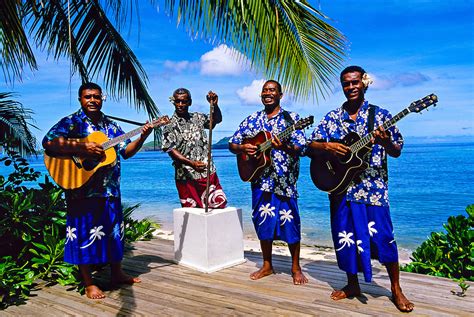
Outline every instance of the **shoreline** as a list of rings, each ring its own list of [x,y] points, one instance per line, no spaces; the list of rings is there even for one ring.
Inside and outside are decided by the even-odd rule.
[[[300,258],[315,261],[327,261],[336,263],[336,255],[333,247],[312,245],[301,243]],[[243,236],[244,244],[244,251],[261,253],[261,250],[259,240],[247,234]],[[272,254],[291,257],[291,255],[285,242],[279,241],[275,241],[273,244]],[[160,238],[166,240],[174,240],[174,235],[172,230],[157,229],[153,234],[155,238]],[[411,262],[410,258],[411,252],[410,250],[402,249],[399,248],[399,263],[404,265]],[[372,260],[372,264],[374,267],[383,268],[383,265],[376,260]]]

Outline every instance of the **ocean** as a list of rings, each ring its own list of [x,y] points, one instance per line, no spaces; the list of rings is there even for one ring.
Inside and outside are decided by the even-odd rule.
[[[393,223],[398,246],[407,250],[413,250],[418,246],[434,231],[441,231],[448,217],[452,215],[465,214],[466,205],[474,204],[473,180],[474,170],[474,142],[469,141],[461,143],[414,143],[406,142],[401,156],[397,159],[389,158],[389,193]],[[140,152],[130,160],[122,160],[122,199],[125,204],[142,204],[134,214],[136,218],[148,217],[160,222],[164,230],[172,230],[173,209],[180,207],[174,180],[174,170],[167,154],[160,152]],[[326,246],[332,246],[329,221],[329,208],[327,194],[318,190],[312,183],[309,173],[310,160],[302,157],[298,187],[300,196],[299,203],[302,226],[302,243]],[[241,208],[243,212],[245,236],[256,237],[251,220],[251,203],[250,184],[242,182],[238,175],[235,156],[227,150],[214,150],[213,153],[218,175],[229,202],[229,206]],[[43,173],[47,173],[41,157],[30,159],[30,166]],[[0,169],[0,175],[6,175],[11,170],[2,165]]]

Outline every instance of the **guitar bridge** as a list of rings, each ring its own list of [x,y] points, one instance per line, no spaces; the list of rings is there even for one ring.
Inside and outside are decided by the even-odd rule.
[[[78,169],[84,168],[83,167],[81,163],[80,159],[75,156],[72,156],[72,160]]]
[[[326,165],[329,171],[332,175],[335,175],[336,174],[330,162],[331,161],[326,161]]]

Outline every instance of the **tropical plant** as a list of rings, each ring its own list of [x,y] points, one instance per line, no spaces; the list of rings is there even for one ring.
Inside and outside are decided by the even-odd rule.
[[[13,304],[17,304],[27,299],[31,290],[40,280],[50,284],[70,285],[82,292],[77,266],[63,262],[66,226],[66,203],[62,190],[45,176],[44,182],[37,182],[42,175],[30,167],[28,161],[10,148],[5,145],[7,156],[0,157],[0,163],[14,168],[7,177],[0,175],[0,308]],[[160,226],[146,219],[140,221],[132,219],[131,214],[139,205],[124,208],[125,241],[130,242],[142,239],[150,239],[153,235],[153,231]]]
[[[30,130],[32,128],[36,128],[36,126],[30,122],[33,122],[32,115],[32,110],[24,108],[22,104],[9,98],[15,96],[10,93],[0,93],[0,138],[3,140],[10,140],[8,144],[14,149],[18,150],[23,154],[35,154],[36,146],[36,140]]]
[[[451,278],[459,281],[459,285],[464,293],[467,289],[465,280],[474,281],[474,205],[469,205],[466,209],[468,217],[461,215],[449,217],[446,224],[442,224],[447,232],[435,232],[414,251],[411,258],[412,262],[403,267],[402,270],[406,271]]]
[[[138,1],[88,0],[56,0],[48,1],[26,0],[3,0],[0,9],[1,66],[6,80],[10,82],[21,79],[25,67],[36,71],[37,65],[32,46],[45,51],[56,59],[64,57],[70,58],[73,70],[85,81],[101,77],[112,97],[120,98],[125,97],[139,109],[145,109],[151,118],[158,116],[158,110],[147,90],[147,77],[144,69],[119,32],[132,18],[133,12],[137,12]],[[331,78],[340,65],[345,46],[345,40],[342,34],[325,22],[326,17],[305,0],[243,1],[207,0],[202,1],[188,0],[148,0],[153,6],[163,3],[170,14],[194,36],[199,34],[206,40],[227,43],[242,53],[253,62],[253,66],[262,71],[267,77],[278,78],[294,95],[307,97],[308,93],[327,92]]]
[[[137,204],[132,206],[123,206],[123,215],[125,230],[125,238],[127,242],[131,242],[141,240],[149,240],[153,238],[153,234],[156,230],[160,228],[159,224],[147,218],[139,220],[132,218],[132,213],[141,206]]]

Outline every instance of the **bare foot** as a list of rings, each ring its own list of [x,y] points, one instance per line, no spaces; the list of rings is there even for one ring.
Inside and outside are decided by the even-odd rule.
[[[90,285],[85,287],[85,293],[88,298],[93,299],[102,299],[106,297],[104,293],[95,285]]]
[[[308,280],[304,274],[302,273],[301,269],[296,270],[298,271],[292,272],[293,281],[294,285],[303,285],[307,283],[308,281]]]
[[[402,312],[409,312],[413,311],[415,305],[407,299],[401,290],[398,292],[392,292],[392,301],[398,309]]]
[[[253,280],[257,280],[272,274],[274,274],[273,268],[265,268],[263,267],[256,271],[250,274],[250,279]]]
[[[335,290],[330,294],[331,299],[336,300],[340,300],[342,299],[356,297],[361,295],[361,292],[359,287],[346,285],[345,287],[344,287],[340,290]]]
[[[127,274],[126,275],[123,271],[117,276],[113,276],[111,279],[111,283],[114,284],[123,284],[132,285],[135,283],[140,283],[141,281],[141,279],[137,277],[133,277]]]

